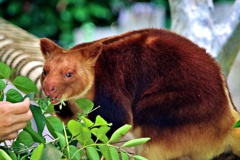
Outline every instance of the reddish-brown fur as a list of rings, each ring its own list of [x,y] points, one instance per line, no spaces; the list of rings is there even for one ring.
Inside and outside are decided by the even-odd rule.
[[[95,105],[101,107],[89,115],[90,119],[94,119],[99,114],[108,121],[113,123],[113,128],[110,134],[119,127],[127,123],[133,125],[133,135],[136,137],[150,137],[151,141],[138,148],[137,152],[151,160],[156,160],[175,159],[186,156],[198,160],[205,160],[210,159],[226,151],[231,150],[239,155],[240,141],[239,129],[232,128],[239,118],[239,115],[235,108],[230,96],[225,79],[217,62],[202,49],[190,41],[176,34],[165,30],[151,29],[146,29],[126,33],[118,36],[110,37],[89,43],[81,44],[67,50],[61,48],[46,38],[41,39],[41,49],[46,61],[42,78],[42,84],[46,95],[52,98],[60,98],[68,102],[68,108],[64,108],[64,112],[58,114],[65,122],[72,118],[76,117],[77,108],[74,103],[75,99],[82,97],[88,98],[94,101]]]

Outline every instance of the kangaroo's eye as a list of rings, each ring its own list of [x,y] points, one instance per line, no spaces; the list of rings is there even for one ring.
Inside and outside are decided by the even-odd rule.
[[[67,77],[71,77],[72,75],[72,73],[68,73],[64,75]]]
[[[47,75],[47,71],[45,70],[44,69],[42,73],[45,77]]]

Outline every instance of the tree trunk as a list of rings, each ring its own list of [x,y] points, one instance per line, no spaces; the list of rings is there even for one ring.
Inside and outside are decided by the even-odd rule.
[[[226,17],[226,19],[222,19],[220,23],[216,24],[213,20],[213,14],[214,6],[212,0],[183,0],[179,1],[173,0],[169,0],[171,12],[172,19],[172,23],[171,30],[188,38],[207,50],[207,52],[214,56],[220,63],[224,72],[225,76],[229,76],[228,75],[240,48],[240,4],[240,0],[236,0],[232,7],[231,11]]]

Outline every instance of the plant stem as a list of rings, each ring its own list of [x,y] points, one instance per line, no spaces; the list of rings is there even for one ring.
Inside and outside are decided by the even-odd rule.
[[[66,142],[67,150],[67,156],[69,160],[70,158],[70,150],[69,146],[68,137],[66,131],[66,129],[63,121],[62,123],[64,131],[65,138]]]
[[[5,140],[4,143],[5,147],[9,146],[7,144]]]

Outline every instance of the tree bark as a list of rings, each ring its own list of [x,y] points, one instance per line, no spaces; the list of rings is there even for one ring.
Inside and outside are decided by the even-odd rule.
[[[223,20],[220,25],[219,23],[218,26],[219,30],[218,28],[219,34],[218,32],[219,37],[224,37],[226,38],[223,43],[219,49],[217,56],[217,59],[220,63],[222,65],[223,71],[226,75],[228,75],[233,64],[240,50],[240,0],[237,0],[234,4],[231,10],[231,12],[227,17],[227,19]],[[224,31],[224,28],[228,28],[226,29]],[[221,35],[221,31],[223,31],[222,33]],[[229,27],[229,31],[228,29]]]
[[[219,23],[214,23],[213,19],[213,15],[214,7],[212,0],[183,0],[179,1],[173,0],[169,0],[171,12],[172,21],[171,30],[188,38],[200,46],[204,48],[220,62],[223,71],[226,77],[228,75],[240,48],[240,4],[240,0],[236,0],[231,10],[227,16]]]

